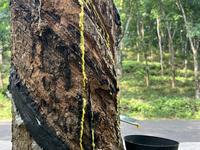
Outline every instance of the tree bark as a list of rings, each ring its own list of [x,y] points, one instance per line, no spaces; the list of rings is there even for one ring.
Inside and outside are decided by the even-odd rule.
[[[191,37],[189,37],[189,39],[192,51],[193,51],[194,66],[195,82],[195,99],[198,100],[200,99],[199,94],[199,82],[198,67],[198,48],[199,44],[197,46],[195,47]],[[186,25],[187,32],[188,34],[189,28],[187,26],[187,20],[184,9],[182,5],[180,0],[178,0],[178,5],[181,10],[184,20],[184,21]],[[199,43],[199,40],[198,42]]]
[[[160,56],[161,70],[161,76],[163,76],[163,55],[161,41],[162,41],[161,38],[159,26],[160,21],[158,17],[158,14],[157,16],[157,20],[156,18],[157,22],[157,31],[158,37],[158,41],[160,52]]]
[[[200,99],[199,94],[199,81],[198,66],[198,56],[199,42],[199,38],[196,38],[194,43],[194,47],[192,48],[193,52],[194,66],[195,80],[195,86],[196,84],[195,88],[196,86],[195,93],[195,99],[198,100]]]
[[[166,37],[163,30],[161,30],[161,32],[162,38],[161,38],[163,42],[163,54],[165,54],[166,48]]]
[[[149,32],[151,32],[151,37],[153,37],[149,39],[149,46],[151,59],[151,62],[153,62],[153,47],[152,49],[153,38],[154,34],[153,33],[153,26],[150,26],[149,24]]]
[[[153,62],[153,57],[154,59],[153,54],[154,56],[153,50],[152,48],[151,51],[151,62]]]
[[[137,62],[141,61],[140,60],[140,55],[139,42],[136,43],[137,47]]]
[[[188,66],[187,53],[187,47],[188,39],[186,35],[186,41],[184,50],[185,56],[185,78],[187,78],[187,72]]]
[[[137,46],[137,60],[139,63],[140,59],[140,43],[138,40],[136,44]],[[136,17],[137,21],[136,20],[137,24],[137,36],[140,37],[141,37],[140,32],[139,20],[139,16]],[[138,7],[136,4],[136,9],[138,13]]]
[[[122,72],[122,70],[120,68],[121,52],[120,54],[119,44],[120,45],[122,41],[125,36],[128,29],[129,24],[131,19],[131,9],[132,11],[131,6],[131,0],[129,0],[127,3],[127,7],[129,4],[129,11],[127,11],[126,12],[126,19],[125,17],[126,21],[126,24],[123,31],[122,35],[120,39],[117,39],[116,50],[116,54],[115,52],[116,58],[116,63],[117,75],[120,76],[121,76]],[[120,21],[119,22],[118,20],[117,25],[120,25],[121,27],[122,22]],[[117,14],[119,13],[117,9],[115,9],[115,13]],[[128,17],[128,12],[129,12],[129,16]],[[121,34],[121,29],[120,32]],[[118,34],[117,37],[119,36]],[[120,20],[120,18],[118,19]]]
[[[11,54],[12,62],[8,88],[12,94],[13,100],[13,107],[12,112],[13,116],[12,127],[12,150],[37,150],[41,149],[48,150],[92,150],[96,149],[117,150],[123,150],[123,144],[121,140],[119,116],[119,101],[118,94],[119,88],[118,79],[116,71],[115,58],[117,39],[117,32],[119,28],[119,18],[112,0],[101,1],[93,0],[88,1],[64,0],[41,0],[37,1],[11,0]]]
[[[148,88],[149,86],[149,70],[147,57],[146,48],[145,50],[145,54],[146,68],[146,84]]]
[[[173,41],[173,36],[172,38],[170,30],[172,29],[168,28],[169,38],[170,45],[171,51],[171,57],[172,55],[171,59],[172,73],[172,86],[174,89],[175,85],[175,71],[174,58],[174,54]]]
[[[171,46],[169,35],[168,37],[168,41],[169,47],[168,45],[169,49],[169,65],[171,65],[171,57],[172,59],[171,55],[172,57]]]

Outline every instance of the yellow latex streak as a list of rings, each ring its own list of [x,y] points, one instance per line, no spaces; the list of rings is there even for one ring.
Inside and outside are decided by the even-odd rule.
[[[85,54],[84,39],[84,27],[83,23],[84,9],[83,1],[81,0],[79,0],[79,4],[81,5],[81,13],[79,15],[80,18],[79,25],[81,32],[80,30],[81,35],[80,48],[82,52],[82,66],[83,82],[84,87],[85,89],[86,79],[87,81],[85,70],[85,59],[84,61]],[[84,121],[85,109],[86,105],[86,101],[83,97],[83,104],[82,113],[81,124],[80,139],[80,144],[79,142],[81,150],[83,150],[82,141],[84,126],[83,128]]]
[[[85,113],[86,101],[87,100],[83,99],[83,103],[82,114],[81,125],[80,138],[80,146],[81,150],[83,150],[82,141],[83,132],[84,128],[83,124],[84,122],[84,117]]]
[[[95,22],[95,24],[97,28],[98,29],[100,34],[99,35],[104,39],[106,40],[104,40],[108,49],[110,49],[110,37],[106,29],[104,24],[103,23],[103,22],[100,17],[99,14],[96,9],[95,5],[94,5],[92,0],[84,0],[87,8],[91,14],[91,9],[87,6],[90,5],[91,5],[94,11],[93,13],[96,15],[102,26],[102,30],[103,29],[105,33],[104,33],[103,38],[101,34],[101,29],[99,25]],[[105,34],[106,34],[107,38],[105,38]]]
[[[93,126],[92,123],[94,119],[94,114],[93,114],[93,111],[91,110],[92,116],[91,115],[92,147],[93,147],[93,150],[95,150],[95,143],[94,143],[94,130],[93,130]],[[91,100],[91,106],[92,106],[92,100]],[[90,96],[90,99],[91,99],[91,96]],[[93,109],[91,108],[91,109]]]
[[[93,150],[95,150],[95,149],[94,136],[94,130],[92,128],[92,142]]]
[[[84,27],[83,23],[84,9],[83,1],[81,0],[79,0],[79,4],[81,5],[81,13],[79,15],[80,19],[79,24],[81,36],[80,48],[82,52],[82,67],[83,81],[84,89],[86,84],[87,79],[85,71],[85,60],[84,56],[85,58],[85,54],[84,39]]]
[[[117,93],[117,112],[116,116],[117,122],[117,129],[118,139],[119,137],[118,142],[118,150],[120,146],[120,128],[119,115],[119,97]],[[117,77],[117,89],[118,87],[118,75]]]
[[[136,123],[131,123],[136,126],[137,126],[137,127],[140,132],[140,125]]]

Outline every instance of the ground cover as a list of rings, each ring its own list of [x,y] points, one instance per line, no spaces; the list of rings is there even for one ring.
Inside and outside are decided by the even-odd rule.
[[[12,119],[11,108],[11,100],[3,94],[1,92],[0,94],[0,120],[11,120]]]
[[[193,66],[192,57],[189,58],[188,79],[185,78],[185,71],[183,61],[178,55],[175,59],[176,67],[176,87],[174,88],[171,87],[171,83],[172,79],[171,74],[171,68],[168,64],[168,54],[165,54],[164,61],[164,76],[160,76],[160,69],[159,56],[157,53],[155,56],[154,62],[149,62],[150,76],[150,86],[146,88],[146,78],[145,63],[142,59],[140,62],[135,61],[136,59],[134,53],[129,52],[126,58],[122,61],[123,69],[123,77],[120,78],[121,92],[121,114],[136,118],[142,120],[170,120],[200,120],[200,102],[194,99],[195,91],[195,86],[193,70]]]

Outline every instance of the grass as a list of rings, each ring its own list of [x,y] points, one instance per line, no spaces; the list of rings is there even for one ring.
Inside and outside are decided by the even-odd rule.
[[[5,96],[1,93],[0,94],[0,120],[11,120],[12,119],[11,108],[11,100],[10,100]]]
[[[139,62],[132,60],[136,60],[135,56],[132,52],[127,54],[127,58],[123,60],[122,64],[123,66],[123,77],[120,78],[121,90],[121,114],[136,118],[142,120],[191,120],[200,120],[200,101],[196,101],[194,98],[195,92],[195,87],[192,58],[190,58],[189,62],[187,78],[186,80],[185,75],[185,71],[183,61],[181,58],[177,57],[175,58],[176,72],[176,87],[174,88],[171,87],[172,78],[171,75],[171,68],[168,64],[168,55],[166,54],[164,58],[164,76],[160,76],[160,72],[159,54],[154,57],[156,61],[154,62],[149,62],[149,66],[150,72],[149,82],[150,86],[146,88],[146,78],[145,63],[143,60]]]

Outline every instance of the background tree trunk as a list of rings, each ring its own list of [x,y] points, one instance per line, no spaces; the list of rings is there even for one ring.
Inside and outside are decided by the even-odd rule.
[[[137,44],[136,42],[137,48],[137,60],[139,63],[140,59],[140,43],[137,39]],[[140,32],[139,21],[139,17],[136,17],[137,21],[137,36],[140,37],[141,37]]]
[[[174,58],[174,54],[173,41],[173,36],[171,36],[171,31],[169,30],[172,30],[168,27],[169,40],[170,44],[171,52],[171,59],[172,73],[172,86],[174,89],[175,85],[175,69]]]
[[[161,37],[163,44],[163,54],[165,54],[166,48],[166,39],[165,30],[163,30],[165,29],[161,30],[162,39]]]
[[[198,66],[198,55],[199,43],[199,39],[197,36],[195,39],[194,45],[192,49],[193,49],[193,53],[194,65],[195,81],[195,88],[196,86],[195,93],[195,99],[198,100],[200,99],[199,94],[199,81]]]
[[[144,38],[144,25],[142,17],[139,11],[138,4],[136,0],[136,11],[137,9],[138,18],[140,18],[141,28],[141,35],[140,33],[138,30],[138,37],[140,34],[142,38],[142,49],[143,49],[145,54],[143,55],[145,55],[146,69],[146,84],[148,88],[149,84],[149,70],[147,56],[146,47],[145,43],[146,45]],[[137,29],[139,29],[139,23],[138,21],[137,24]],[[139,19],[137,20],[139,21]]]
[[[187,54],[188,56],[187,51],[187,47],[188,39],[186,35],[186,41],[184,50],[185,56],[185,63],[184,61],[185,65],[185,78],[187,78],[187,73],[188,65],[188,61],[187,56],[188,58]]]
[[[161,41],[162,41],[161,38],[159,26],[160,22],[160,18],[159,20],[158,16],[157,14],[157,28],[158,40],[160,52],[160,56],[161,70],[161,76],[163,76],[163,55]]]
[[[152,48],[151,51],[151,62],[153,62],[153,57],[154,59],[153,54],[154,56],[153,50]]]
[[[168,22],[166,19],[165,24],[166,22],[166,27],[168,32],[169,40],[169,44],[171,51],[171,57],[172,55],[171,59],[172,73],[172,79],[173,77],[172,82],[172,86],[174,89],[175,85],[175,72],[174,57],[174,50],[173,39],[176,32],[177,25],[174,30],[173,35],[171,33],[171,22]],[[164,7],[162,2],[161,1],[161,0],[160,1],[160,7],[164,16],[165,16],[165,20],[166,18]]]
[[[196,46],[197,47],[195,47],[191,37],[189,37],[189,39],[192,51],[193,52],[194,66],[195,82],[195,99],[198,100],[200,99],[199,94],[199,82],[198,67],[198,54],[199,41],[198,41],[200,39],[196,38],[198,39],[197,41],[198,43]],[[178,0],[178,5],[182,13],[186,27],[187,31],[187,34],[189,29],[187,26],[187,20],[184,9],[183,8],[180,0]]]
[[[119,46],[123,40],[123,39],[126,35],[126,33],[128,29],[131,18],[131,0],[129,0],[126,4],[128,7],[129,5],[129,11],[126,11],[126,16],[125,21],[126,19],[126,24],[125,24],[123,32],[121,37],[118,41],[118,39],[115,40],[117,40],[116,51],[115,55],[116,55],[115,59],[116,65],[117,75],[120,76],[122,75],[122,67],[120,67],[121,59],[122,55],[121,57],[121,53],[119,47]],[[119,20],[118,25],[120,25],[123,23],[120,21]],[[119,13],[117,9],[116,8],[116,13]],[[129,12],[129,17],[128,15]],[[118,34],[117,37],[119,36]],[[117,80],[119,81],[119,79]],[[117,82],[119,83],[121,82]],[[123,1],[122,2],[123,4]]]
[[[9,89],[12,94],[13,100],[13,105],[12,140],[13,150],[33,150],[42,148],[45,150],[79,150],[83,149],[88,150],[101,149],[112,150],[124,150],[121,140],[119,124],[119,100],[118,96],[119,86],[117,79],[115,61],[116,42],[119,29],[119,15],[112,0],[100,1],[95,0],[93,1],[55,0],[26,1],[20,0],[11,0],[11,54],[12,58]]]
[[[169,65],[171,65],[172,52],[171,51],[171,45],[169,35],[168,38],[168,42],[169,54]]]

